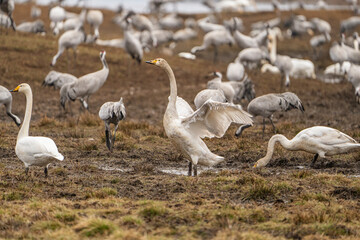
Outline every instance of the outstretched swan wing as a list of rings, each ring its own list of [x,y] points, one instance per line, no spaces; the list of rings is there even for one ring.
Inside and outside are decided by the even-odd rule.
[[[196,111],[191,115],[183,119],[182,123],[186,129],[187,128],[194,134],[202,138],[207,137],[211,138],[214,137],[222,137],[232,122],[240,124],[252,124],[253,122],[250,114],[243,110],[240,105],[236,105],[229,103],[222,103],[208,100]]]
[[[176,103],[176,107],[178,114],[178,115],[180,118],[184,118],[189,116],[194,113],[194,111],[191,107],[183,98],[179,97],[177,97]]]

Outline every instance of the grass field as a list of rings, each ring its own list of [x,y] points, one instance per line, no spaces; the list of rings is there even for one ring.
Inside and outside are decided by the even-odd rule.
[[[226,158],[224,162],[211,169],[201,168],[199,177],[190,177],[173,173],[186,172],[187,162],[166,138],[162,125],[162,117],[165,110],[169,93],[169,82],[165,73],[158,69],[143,63],[139,66],[121,49],[104,48],[94,45],[81,45],[78,50],[78,58],[75,66],[70,50],[68,61],[65,53],[59,60],[54,70],[80,76],[101,69],[99,50],[106,49],[110,74],[104,86],[89,99],[90,111],[84,111],[79,102],[72,103],[72,114],[60,109],[58,91],[40,86],[46,75],[52,69],[49,65],[57,50],[57,37],[24,34],[3,29],[0,38],[0,84],[11,89],[23,82],[30,83],[34,96],[34,104],[30,134],[52,138],[65,158],[63,162],[51,165],[48,178],[44,177],[43,169],[31,166],[29,175],[25,176],[23,163],[17,158],[14,151],[18,129],[1,108],[0,121],[0,239],[250,239],[360,239],[360,153],[352,153],[318,160],[314,169],[309,167],[313,155],[301,152],[288,152],[278,146],[268,168],[252,169],[253,163],[265,155],[267,143],[272,134],[271,127],[267,125],[265,137],[262,138],[261,118],[256,119],[255,126],[245,131],[241,138],[235,138],[234,133],[237,126],[231,126],[224,138],[205,140],[211,151]],[[303,114],[296,110],[275,115],[275,123],[279,132],[290,138],[306,127],[322,125],[336,128],[360,141],[360,106],[356,104],[351,83],[328,84],[312,79],[293,79],[289,90],[297,94],[301,99],[306,110]],[[164,55],[158,50],[145,54],[144,61],[159,57],[165,57],[174,70],[179,89],[178,94],[192,104],[193,99],[197,92],[206,87],[208,73],[215,70],[225,73],[227,64],[234,59],[240,49],[226,46],[220,49],[220,60],[216,65],[212,61],[212,51],[206,51],[199,54],[196,62]],[[128,118],[120,124],[113,154],[108,151],[105,144],[104,126],[97,114],[103,102],[119,100],[123,96]],[[256,70],[248,72],[255,84],[257,96],[268,93],[282,91],[279,77]],[[311,58],[311,50],[307,36],[293,40],[286,39],[279,44],[279,52],[290,56]],[[333,41],[338,39],[339,20],[352,16],[350,12],[298,11],[309,18],[317,16],[330,22],[333,28]],[[105,10],[105,21],[100,30],[102,38],[109,39],[121,36],[121,30],[110,21],[114,13]],[[25,98],[21,93],[13,94],[13,111],[23,119],[25,108]],[[251,22],[274,17],[274,13],[241,14],[248,31]],[[16,5],[15,17],[17,24],[24,20],[30,20],[29,5]],[[327,55],[329,44],[322,49],[320,60],[314,61],[318,73],[332,62]],[[203,40],[201,36],[194,41],[178,44],[175,52],[186,51]],[[43,8],[43,18],[48,28],[47,9]],[[285,20],[291,13],[286,11],[281,17]],[[248,102],[242,102],[244,109]]]

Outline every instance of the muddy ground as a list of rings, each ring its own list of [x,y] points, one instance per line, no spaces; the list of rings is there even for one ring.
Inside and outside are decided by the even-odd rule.
[[[170,143],[163,132],[162,119],[169,93],[169,81],[162,70],[144,63],[137,65],[123,50],[93,45],[80,45],[76,65],[69,50],[69,61],[66,54],[60,57],[55,68],[50,68],[50,63],[57,50],[57,38],[49,34],[45,36],[16,33],[2,29],[0,37],[0,84],[10,89],[25,81],[30,84],[35,95],[30,134],[51,137],[66,160],[50,166],[48,178],[44,178],[43,169],[31,167],[29,176],[25,176],[23,163],[16,157],[14,149],[18,129],[3,111],[0,118],[0,238],[71,239],[84,238],[135,239],[323,239],[333,238],[359,239],[360,153],[353,153],[318,160],[314,169],[309,167],[313,155],[301,152],[288,152],[278,147],[268,167],[263,169],[252,169],[253,164],[266,153],[267,142],[273,133],[271,127],[267,125],[265,137],[262,137],[261,118],[257,119],[254,127],[246,130],[240,139],[233,136],[237,126],[232,126],[222,139],[205,140],[210,150],[227,160],[211,169],[200,167],[200,175],[196,178],[185,176],[187,162]],[[294,111],[274,115],[278,132],[290,138],[303,129],[315,125],[323,125],[339,129],[360,141],[360,106],[355,102],[354,91],[351,83],[328,84],[312,79],[292,79],[290,89],[302,99],[306,112]],[[160,49],[145,53],[143,61],[163,56],[172,67],[177,80],[178,94],[194,106],[192,101],[197,93],[206,87],[208,73],[217,69],[225,75],[227,64],[235,58],[240,48],[226,46],[221,48],[218,63],[212,63],[212,50],[199,53],[196,62],[162,54]],[[52,69],[80,76],[100,69],[99,51],[103,49],[107,51],[106,57],[110,70],[108,79],[102,88],[89,99],[90,111],[84,111],[79,102],[72,103],[66,113],[60,108],[58,90],[40,86],[46,75]],[[121,96],[124,100],[127,116],[118,129],[114,152],[110,153],[105,146],[104,127],[96,113],[104,102],[118,100]],[[269,93],[287,91],[281,85],[279,75],[261,74],[259,70],[247,71],[254,82],[257,96]],[[287,39],[278,44],[280,54],[312,59],[308,35],[293,40]],[[331,22],[333,42],[338,39],[339,21],[351,16],[351,11],[332,12],[296,10],[295,14],[304,14],[307,18],[318,17]],[[105,19],[100,31],[102,39],[121,37],[121,30],[110,21],[115,14],[105,10]],[[275,17],[274,13],[241,14],[248,33],[251,23]],[[13,112],[23,118],[25,107],[25,96],[16,92],[13,96]],[[321,58],[314,61],[318,76],[330,62],[327,45],[321,48]],[[17,24],[25,20],[30,20],[29,5],[17,5],[14,16]],[[195,40],[178,44],[174,52],[186,51],[203,40],[201,35]],[[47,9],[43,8],[42,18],[48,28]],[[292,12],[283,12],[280,17],[285,20]],[[247,101],[241,105],[246,109]]]

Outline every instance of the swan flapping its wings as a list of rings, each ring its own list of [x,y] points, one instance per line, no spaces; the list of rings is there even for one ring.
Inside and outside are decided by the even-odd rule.
[[[253,122],[250,114],[242,110],[241,106],[229,103],[225,103],[217,102],[212,100],[208,100],[196,111],[192,114],[181,120],[184,127],[196,135],[202,138],[206,137],[210,138],[215,137],[219,138],[223,136],[230,125],[233,122],[241,124],[252,124]]]
[[[169,78],[170,84],[170,92],[169,101],[163,119],[163,123],[166,134],[181,151],[186,156],[191,160],[189,164],[189,175],[192,175],[192,164],[194,164],[194,176],[197,176],[197,164],[208,166],[213,166],[224,160],[224,158],[212,153],[207,147],[205,143],[201,138],[208,137],[222,137],[232,122],[243,124],[252,124],[251,115],[242,110],[241,106],[228,103],[222,103],[211,100],[206,101],[198,110],[194,111],[184,99],[177,97],[177,88],[174,74],[170,66],[164,59],[159,58],[146,63],[158,66],[166,72]]]

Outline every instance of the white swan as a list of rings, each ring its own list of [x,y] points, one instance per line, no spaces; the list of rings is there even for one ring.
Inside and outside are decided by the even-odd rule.
[[[192,164],[194,164],[194,176],[197,176],[197,164],[208,166],[212,166],[224,160],[223,157],[213,154],[207,147],[201,138],[208,137],[222,137],[232,122],[241,123],[247,123],[252,124],[251,115],[242,110],[241,107],[233,104],[216,102],[208,99],[195,113],[184,99],[181,105],[185,105],[188,111],[180,111],[187,114],[178,114],[177,93],[177,88],[174,74],[168,63],[161,57],[151,61],[147,61],[147,63],[155,65],[165,70],[170,80],[170,93],[169,102],[166,109],[163,120],[163,123],[166,134],[177,147],[181,150],[183,154],[191,159],[189,166],[189,175],[191,175],[192,169]]]
[[[305,129],[298,133],[293,139],[289,140],[284,136],[280,134],[275,135],[269,140],[267,152],[266,156],[258,160],[254,166],[255,167],[262,167],[267,165],[273,155],[274,149],[276,142],[278,142],[286,149],[292,151],[304,151],[315,154],[314,158],[311,164],[313,166],[319,156],[322,157],[346,153],[352,150],[356,149],[360,149],[360,144],[356,142],[353,138],[335,129],[327,127],[321,126],[315,126],[310,128]]]
[[[15,149],[16,154],[20,160],[24,162],[26,175],[29,170],[29,166],[45,166],[44,174],[47,178],[48,172],[48,165],[53,162],[57,160],[62,161],[65,157],[59,153],[56,145],[52,139],[45,137],[37,137],[29,136],[29,129],[31,117],[32,107],[33,98],[31,88],[28,84],[22,83],[10,92],[21,92],[25,94],[26,100],[26,108],[24,120],[20,130],[18,134],[17,141]]]

